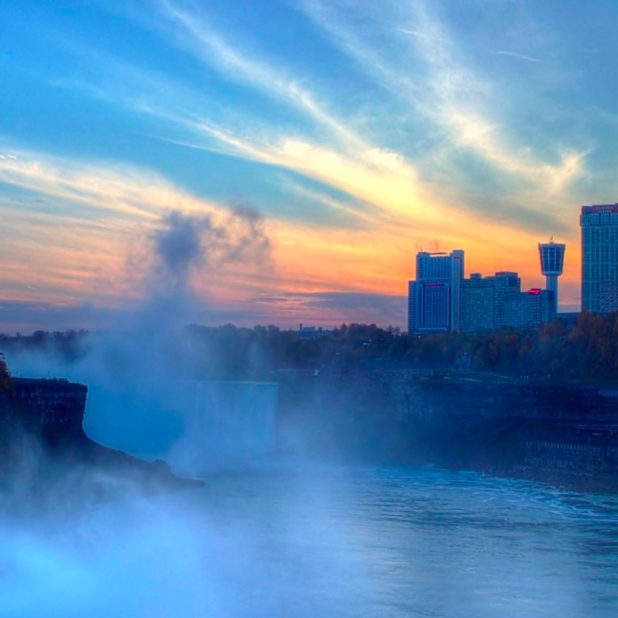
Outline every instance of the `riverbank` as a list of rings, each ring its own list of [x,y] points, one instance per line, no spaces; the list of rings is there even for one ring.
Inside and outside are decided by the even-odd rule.
[[[455,469],[471,469],[507,477],[535,479],[561,486],[588,491],[618,492],[618,429],[617,400],[598,388],[589,387],[460,380],[439,380],[411,377],[405,372],[366,372],[343,376],[321,376],[281,383],[280,434],[282,445],[294,435],[297,448],[325,456],[392,463],[433,464]]]

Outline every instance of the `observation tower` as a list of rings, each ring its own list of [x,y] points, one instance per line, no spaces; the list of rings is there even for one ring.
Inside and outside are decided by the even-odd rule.
[[[546,243],[539,243],[539,254],[542,274],[546,277],[546,289],[554,293],[552,302],[553,314],[556,315],[558,306],[558,277],[563,273],[564,259],[566,245],[561,243],[554,242],[553,237]]]

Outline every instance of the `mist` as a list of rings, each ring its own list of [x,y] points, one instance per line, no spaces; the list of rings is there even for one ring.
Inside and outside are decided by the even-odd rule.
[[[79,495],[71,494],[71,509],[33,510],[13,518],[3,516],[0,520],[0,615],[9,617],[86,616],[208,616],[224,618],[242,616],[309,616],[338,604],[343,615],[347,615],[350,590],[346,587],[322,597],[313,587],[327,588],[331,580],[357,581],[363,568],[346,546],[345,531],[307,504],[302,506],[299,499],[327,500],[322,487],[312,493],[301,491],[302,481],[296,477],[293,498],[272,504],[260,502],[260,511],[244,513],[244,506],[257,507],[255,498],[230,497],[227,493],[251,490],[248,482],[238,483],[238,475],[210,482],[214,489],[176,494],[162,493],[148,494],[115,479],[114,498],[97,505]],[[264,535],[258,526],[262,517],[270,517],[273,527]],[[266,487],[271,499],[281,500],[280,487]],[[322,549],[318,552],[305,553],[306,543]],[[281,551],[288,552],[291,560],[281,561]],[[91,480],[81,475],[81,484]]]
[[[142,487],[132,479],[79,465],[68,470],[53,467],[34,441],[28,444],[26,457],[3,492],[0,518],[0,616],[17,618],[54,616],[213,617],[315,615],[323,609],[306,582],[327,588],[329,580],[347,572],[354,582],[358,566],[341,545],[343,536],[318,511],[302,508],[297,500],[261,505],[269,511],[255,515],[273,518],[273,544],[253,535],[241,494],[231,509],[225,493],[244,475],[259,480],[271,464],[276,393],[272,385],[233,383],[225,389],[215,382],[204,388],[194,378],[206,361],[211,369],[223,361],[202,349],[197,352],[184,325],[197,316],[208,317],[209,300],[195,291],[195,278],[208,282],[209,274],[239,264],[248,269],[272,269],[270,245],[261,216],[248,205],[236,204],[222,220],[171,211],[145,241],[146,250],[126,263],[143,292],[143,302],[125,309],[114,329],[81,337],[75,358],[67,360],[53,348],[8,353],[9,368],[15,376],[64,378],[89,386],[84,428],[88,436],[99,443],[147,459],[164,459],[176,474],[205,479],[205,489],[171,491]],[[212,434],[213,423],[203,420],[228,414],[236,416],[236,439]],[[290,579],[290,565],[279,561],[281,547],[295,557],[295,575]],[[324,548],[318,556],[305,556],[301,548],[308,541]],[[214,504],[209,495],[209,485],[217,485],[220,498]],[[294,482],[294,491],[302,493],[300,476]],[[263,420],[257,426],[251,418],[260,412]],[[282,499],[277,487],[271,495],[276,502]],[[342,589],[340,604],[343,612],[347,596]],[[321,484],[314,496],[323,496]],[[304,596],[303,609],[295,607]],[[200,413],[195,409],[200,396]]]
[[[212,274],[240,264],[248,270],[271,270],[270,244],[261,215],[247,204],[235,204],[218,221],[209,215],[193,215],[171,210],[143,243],[144,249],[127,261],[128,274],[142,291],[142,301],[136,305],[125,307],[113,329],[88,335],[80,340],[80,349],[76,358],[67,362],[52,347],[30,353],[18,350],[8,358],[12,372],[17,376],[66,378],[87,385],[89,390],[84,429],[91,438],[100,443],[148,459],[160,458],[167,461],[179,472],[191,475],[203,472],[208,464],[225,464],[224,453],[214,452],[221,446],[214,436],[211,440],[203,423],[196,422],[195,397],[199,395],[203,400],[201,408],[221,414],[221,407],[226,404],[216,392],[198,392],[192,382],[206,364],[216,375],[216,367],[225,361],[202,347],[198,351],[185,327],[191,320],[208,318],[209,298],[196,292],[196,279],[207,283]],[[238,397],[230,402],[237,407],[260,406],[273,418],[276,392],[250,401],[253,392],[242,393],[243,385],[237,385]]]
[[[38,477],[48,462],[35,441],[29,442],[20,468],[3,490],[0,523],[0,616],[205,616],[274,615],[278,600],[271,585],[269,594],[258,593],[273,578],[283,579],[283,573],[267,572],[262,549],[234,531],[208,519],[202,492],[147,491],[134,482],[81,466],[70,470],[50,469],[43,486]],[[203,477],[225,468],[242,469],[261,463],[252,461],[251,434],[245,430],[245,442],[222,449],[221,439],[208,433],[209,425],[195,418],[195,376],[207,350],[196,353],[184,325],[191,319],[208,317],[209,300],[195,291],[195,278],[208,282],[209,274],[239,263],[248,269],[271,268],[270,245],[261,216],[250,205],[234,205],[221,220],[171,211],[145,241],[146,251],[126,263],[143,292],[143,301],[136,306],[127,305],[114,329],[82,337],[78,356],[68,361],[52,349],[11,353],[8,360],[13,375],[28,377],[58,377],[85,384],[89,389],[84,428],[89,437],[102,444],[147,459],[163,458],[178,474]],[[274,413],[273,393],[242,392],[243,384],[238,384],[239,395],[219,401],[217,392],[203,398],[200,415],[224,414],[223,406],[233,404],[248,422],[250,416],[244,408],[268,407],[269,419]],[[272,448],[272,438],[263,426],[259,446],[262,460]],[[216,366],[219,359],[208,357],[209,366]],[[238,457],[243,449],[249,456]]]
[[[6,356],[15,376],[63,377],[89,386],[84,429],[93,440],[148,460],[164,459],[177,475],[203,479],[203,488],[175,489],[142,484],[132,475],[69,462],[54,464],[34,441],[20,467],[0,489],[0,616],[9,618],[88,617],[293,618],[381,616],[426,616],[474,618],[614,616],[606,572],[618,573],[615,555],[594,548],[608,546],[607,531],[615,528],[618,505],[615,499],[566,492],[526,481],[506,480],[479,473],[445,469],[463,455],[478,456],[479,434],[490,446],[494,435],[452,422],[453,414],[468,414],[481,404],[473,391],[455,400],[444,386],[431,381],[397,393],[381,367],[354,372],[335,363],[328,379],[302,369],[287,380],[284,397],[273,384],[231,379],[217,369],[228,364],[233,350],[195,345],[194,330],[183,327],[198,315],[207,316],[209,296],[197,293],[195,282],[230,267],[272,268],[268,239],[261,216],[246,207],[235,206],[221,221],[171,211],[147,239],[141,259],[129,259],[144,300],[126,309],[113,330],[81,337],[69,358],[50,345],[34,352],[13,351]],[[377,332],[375,326],[346,328],[352,339],[345,357],[362,367],[359,352]],[[248,349],[245,365],[258,369],[267,363],[260,349]],[[303,454],[303,458],[273,455],[280,439]],[[414,411],[431,419],[431,432],[419,434]],[[274,414],[283,399],[290,413],[282,430]],[[446,468],[423,467],[428,458]]]

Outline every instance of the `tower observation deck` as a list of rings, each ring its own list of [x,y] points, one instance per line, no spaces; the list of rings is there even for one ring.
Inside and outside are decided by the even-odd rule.
[[[553,293],[553,310],[554,316],[557,312],[558,302],[558,278],[563,272],[566,245],[562,243],[555,243],[552,237],[548,243],[538,243],[541,269],[542,273],[546,278],[546,288]]]

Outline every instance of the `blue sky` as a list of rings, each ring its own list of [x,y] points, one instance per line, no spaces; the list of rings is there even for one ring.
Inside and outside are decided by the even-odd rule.
[[[92,325],[146,294],[141,282],[148,267],[148,240],[171,210],[228,221],[226,213],[241,203],[260,212],[272,245],[269,263],[229,263],[217,268],[203,264],[192,273],[195,293],[206,301],[202,321],[220,321],[333,324],[351,320],[404,324],[402,300],[416,250],[464,248],[469,271],[519,270],[529,286],[540,284],[535,243],[552,235],[568,243],[562,302],[565,309],[579,305],[578,207],[583,203],[616,202],[618,112],[614,60],[618,54],[618,4],[611,2],[472,0],[466,2],[317,0],[205,2],[175,0],[82,2],[17,0],[0,2],[0,206],[4,223],[0,238],[2,304],[0,321],[7,330]]]

